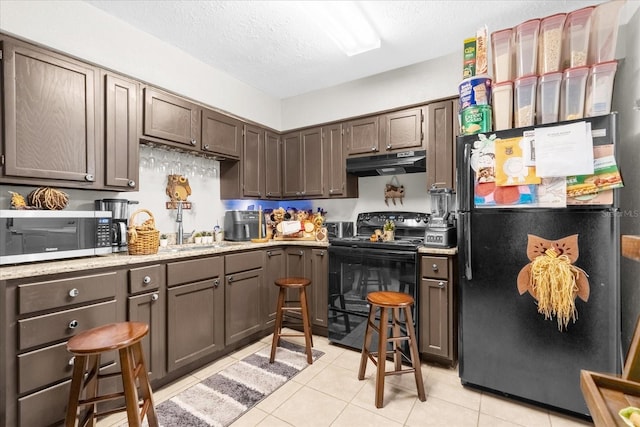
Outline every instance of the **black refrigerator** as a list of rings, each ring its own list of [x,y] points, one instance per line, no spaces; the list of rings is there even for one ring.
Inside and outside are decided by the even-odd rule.
[[[621,372],[619,259],[620,255],[619,219],[616,190],[610,190],[610,198],[606,203],[570,205],[560,208],[490,206],[479,205],[475,189],[479,175],[470,166],[471,152],[478,140],[478,135],[460,136],[457,141],[458,207],[458,246],[460,271],[459,290],[459,375],[464,384],[576,414],[589,415],[580,387],[580,369],[613,373]],[[529,292],[521,293],[517,283],[519,273],[531,261],[527,254],[530,234],[552,242],[576,235],[579,252],[574,265],[587,272],[590,292],[587,301],[575,298],[576,318],[560,330],[555,318],[547,319],[538,312],[536,299]],[[616,144],[617,113],[582,120],[591,124],[594,145]],[[491,133],[499,139],[518,137],[531,127]]]

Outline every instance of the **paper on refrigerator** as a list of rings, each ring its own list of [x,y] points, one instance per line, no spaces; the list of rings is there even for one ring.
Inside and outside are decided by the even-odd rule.
[[[590,123],[583,121],[565,125],[539,128],[535,128],[535,163],[537,177],[564,177],[574,175],[592,175],[594,170],[593,147],[593,142]]]

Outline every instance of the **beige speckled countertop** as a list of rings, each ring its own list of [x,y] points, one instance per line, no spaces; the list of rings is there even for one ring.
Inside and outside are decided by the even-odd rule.
[[[280,246],[292,246],[329,247],[329,242],[303,241],[277,241],[271,240],[264,243],[240,242],[225,241],[217,244],[205,245],[190,244],[159,249],[158,254],[144,255],[113,254],[102,256],[80,258],[47,262],[32,263],[0,267],[0,280],[7,280],[61,273],[138,264],[160,261],[164,261],[190,257],[234,252]],[[441,248],[419,247],[418,254],[453,255],[457,254],[457,248]]]

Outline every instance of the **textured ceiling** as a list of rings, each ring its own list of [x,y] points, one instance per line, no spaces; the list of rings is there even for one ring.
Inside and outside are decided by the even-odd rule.
[[[599,4],[601,0],[573,0],[409,1],[360,1],[358,5],[381,37],[382,45],[380,49],[350,57],[343,54],[321,28],[323,22],[317,22],[307,11],[308,1],[220,1],[168,0],[160,1],[84,0],[90,4],[176,47],[251,86],[279,98],[285,98],[324,88],[457,52],[461,54],[463,39],[475,34],[477,28],[486,23],[490,32],[513,26],[528,19],[574,10],[590,5]]]

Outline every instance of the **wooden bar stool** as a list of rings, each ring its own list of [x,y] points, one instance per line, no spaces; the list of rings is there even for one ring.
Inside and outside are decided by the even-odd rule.
[[[138,322],[123,322],[108,324],[85,331],[71,338],[67,344],[67,350],[74,355],[74,365],[65,425],[69,427],[75,427],[79,406],[89,406],[87,413],[80,421],[79,426],[91,425],[95,426],[97,417],[112,414],[126,409],[129,427],[140,427],[145,414],[150,427],[157,427],[158,423],[141,344],[143,337],[147,335],[149,328],[147,324]],[[99,374],[101,353],[118,349],[121,372],[106,374]],[[124,392],[98,395],[99,380],[114,376],[121,376]],[[122,397],[125,399],[125,407],[97,413],[97,403]],[[139,383],[141,402],[139,402],[137,379]],[[85,391],[84,399],[80,398]]]
[[[279,292],[274,333],[273,338],[270,359],[270,363],[274,362],[276,350],[280,342],[280,338],[284,336],[295,337],[304,336],[305,340],[305,347],[307,358],[309,365],[313,363],[311,346],[313,346],[312,333],[312,328],[310,319],[306,289],[311,283],[309,279],[298,277],[289,277],[275,280],[275,285],[279,287]],[[303,329],[304,333],[282,333],[284,311],[297,311],[301,313]],[[288,289],[298,289],[299,293],[299,300],[286,300],[286,293]],[[291,303],[300,303],[296,306],[286,305]]]
[[[370,306],[358,377],[360,381],[364,379],[368,358],[377,366],[376,379],[376,390],[375,403],[377,408],[383,408],[384,390],[384,380],[386,375],[396,375],[410,373],[414,374],[420,402],[426,400],[425,391],[422,377],[417,344],[411,311],[414,300],[410,295],[402,293],[389,291],[371,292],[366,296]],[[379,332],[378,352],[371,352],[369,349],[374,331]],[[393,353],[394,371],[385,371],[385,363],[387,356]],[[405,354],[400,345],[403,341],[408,341],[410,352],[410,358]],[[411,362],[411,368],[402,369],[402,357]],[[375,324],[377,309],[380,309],[380,318],[379,325]],[[401,335],[402,325],[406,327],[407,335]],[[387,343],[392,343],[392,352],[387,352]],[[391,336],[387,336],[389,327],[392,331]],[[401,313],[404,313],[404,322],[401,318]],[[389,311],[391,311],[391,319],[389,319]]]

